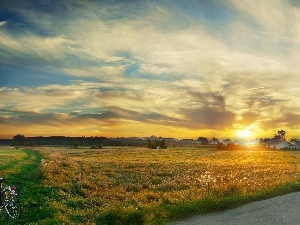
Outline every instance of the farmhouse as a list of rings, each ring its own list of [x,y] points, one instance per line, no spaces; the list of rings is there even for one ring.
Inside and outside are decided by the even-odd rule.
[[[267,147],[275,149],[285,149],[285,148],[289,149],[290,147],[290,143],[287,142],[282,140],[273,140],[275,139],[272,140],[267,143]]]
[[[285,140],[280,140],[272,139],[266,143],[266,147],[274,149],[285,149],[300,150],[300,140],[296,139],[293,139],[289,142],[288,142]]]
[[[217,145],[219,142],[219,140],[215,138],[214,137],[211,141],[210,139],[210,144],[215,145]]]
[[[295,139],[297,140],[293,139],[295,140],[292,139],[290,143],[290,144],[289,148],[294,150],[299,149],[300,151],[300,140]]]

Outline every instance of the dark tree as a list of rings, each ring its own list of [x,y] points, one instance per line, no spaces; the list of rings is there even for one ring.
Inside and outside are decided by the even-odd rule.
[[[16,145],[14,146],[19,145],[25,145],[26,139],[24,135],[18,134],[17,135],[13,137],[13,145]]]
[[[147,144],[147,148],[151,149],[152,148],[152,144],[150,139],[148,139]]]
[[[160,145],[162,149],[166,149],[167,147],[165,139],[162,139],[161,143],[160,144]]]
[[[274,135],[274,139],[280,141],[286,141],[285,134],[287,133],[283,130],[279,130],[281,131],[278,131],[278,133]]]
[[[74,148],[79,148],[79,143],[77,141],[74,145]]]
[[[204,145],[208,144],[208,139],[204,137],[199,137],[198,140],[199,143],[200,141],[202,145]]]
[[[14,139],[12,140],[19,141],[24,141],[25,140],[25,136],[20,134],[18,134],[12,138]]]

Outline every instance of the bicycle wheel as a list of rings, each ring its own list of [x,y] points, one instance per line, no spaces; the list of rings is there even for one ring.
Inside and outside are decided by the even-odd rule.
[[[17,195],[16,195],[11,191],[7,189],[4,193],[4,206],[5,210],[8,215],[9,216],[14,219],[19,219],[21,216],[21,205]]]

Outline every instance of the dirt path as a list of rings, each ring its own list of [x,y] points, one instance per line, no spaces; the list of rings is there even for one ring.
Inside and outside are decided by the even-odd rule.
[[[300,225],[300,192],[299,192],[273,198],[248,204],[244,206],[234,209],[228,210],[221,212],[204,215],[195,216],[185,220],[173,222],[169,223],[169,225],[234,225],[255,225],[259,224],[270,225],[281,225],[285,224],[292,225]]]

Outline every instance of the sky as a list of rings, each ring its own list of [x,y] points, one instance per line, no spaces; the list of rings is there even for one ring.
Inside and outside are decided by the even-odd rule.
[[[11,138],[18,133],[26,136],[99,136],[114,137],[157,136],[195,139],[199,137],[236,138],[273,137],[278,130],[285,130],[288,138],[300,138],[300,0],[272,0],[268,1],[252,0],[169,0],[146,1],[140,0],[83,1],[77,0],[48,1],[44,0],[1,0],[0,5],[0,138]]]

